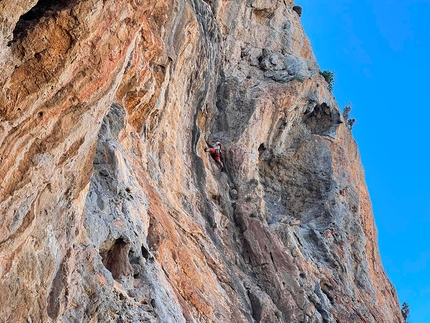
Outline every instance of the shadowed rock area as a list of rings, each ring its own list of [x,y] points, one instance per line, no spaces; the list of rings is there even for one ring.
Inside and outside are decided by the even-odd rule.
[[[320,71],[299,19],[307,11],[289,1],[124,0],[22,1],[2,0],[0,4],[0,84],[0,322],[148,322],[393,323],[403,322],[395,290],[386,276],[380,260],[371,205],[356,144]],[[222,144],[224,173],[204,149],[218,139]]]

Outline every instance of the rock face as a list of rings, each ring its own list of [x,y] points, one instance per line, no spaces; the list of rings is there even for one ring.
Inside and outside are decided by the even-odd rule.
[[[371,206],[356,145],[322,76],[299,20],[298,8],[289,0],[212,1],[194,0],[71,0],[67,1],[3,0],[0,4],[0,60],[2,68],[0,75],[0,322],[194,322],[402,322],[396,294],[381,265]],[[222,172],[203,148],[218,138],[222,143],[226,172]]]

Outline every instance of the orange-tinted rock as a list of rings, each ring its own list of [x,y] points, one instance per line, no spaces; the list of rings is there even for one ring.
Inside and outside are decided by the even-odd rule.
[[[384,273],[378,251],[375,225],[357,147],[322,76],[291,1],[220,2],[216,1],[100,1],[96,0],[47,2],[2,0],[1,5],[0,63],[4,66],[0,78],[0,254],[0,317],[6,322],[119,322],[402,322],[396,292]],[[226,172],[221,173],[219,167],[203,149],[216,138],[222,142]]]

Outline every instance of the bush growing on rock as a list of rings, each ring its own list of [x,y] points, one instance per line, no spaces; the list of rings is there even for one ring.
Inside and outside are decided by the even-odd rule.
[[[328,85],[329,90],[332,91],[334,82],[334,72],[328,71],[330,70],[326,70],[324,71],[320,71],[320,75],[322,75],[327,83]]]
[[[352,108],[351,104],[349,103],[348,105],[344,107],[343,112],[343,116],[345,120],[348,120],[349,118],[349,114]]]
[[[354,118],[349,118],[350,114],[350,112],[352,109],[352,105],[350,102],[348,105],[344,107],[343,112],[344,113],[342,113],[345,120],[349,129],[351,130],[356,121],[356,119]]]
[[[407,321],[410,311],[410,309],[408,303],[404,302],[403,302],[401,310],[401,313],[404,319],[404,322],[407,323],[411,323]]]

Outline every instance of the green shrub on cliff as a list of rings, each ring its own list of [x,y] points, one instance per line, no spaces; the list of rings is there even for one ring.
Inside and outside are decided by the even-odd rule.
[[[411,323],[407,321],[410,311],[410,309],[408,303],[404,302],[403,302],[401,310],[401,313],[404,319],[404,322],[407,323]]]
[[[327,83],[328,85],[329,90],[332,91],[334,82],[334,72],[328,71],[330,70],[326,70],[324,71],[320,71],[320,75],[322,75]]]
[[[350,102],[348,105],[344,107],[343,112],[343,116],[346,122],[349,129],[351,130],[356,121],[355,118],[349,118],[351,109],[352,109],[352,105]]]

